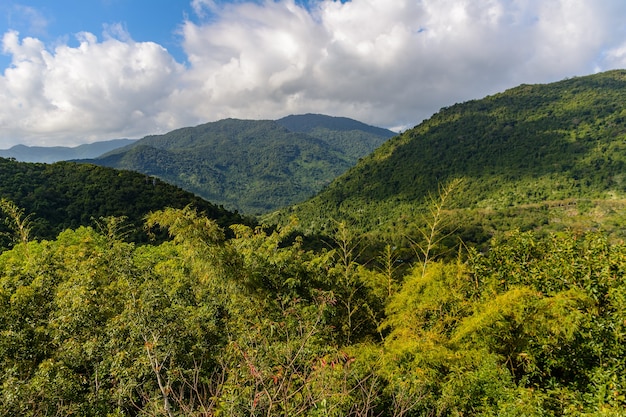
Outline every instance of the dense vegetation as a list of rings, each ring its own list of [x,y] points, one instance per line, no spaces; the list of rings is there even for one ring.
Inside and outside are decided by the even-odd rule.
[[[391,136],[394,132],[365,125],[350,119],[316,115],[290,116],[278,121],[235,120],[231,119],[176,130],[164,135],[148,136],[127,147],[119,149],[90,161],[99,165],[131,170],[155,176],[192,192],[214,203],[249,214],[263,213],[308,199]]]
[[[351,218],[364,231],[374,231],[387,236],[400,233],[410,233],[410,222],[426,209],[429,195],[437,193],[438,186],[459,178],[463,179],[462,187],[456,190],[449,208],[459,211],[455,217],[461,220],[454,226],[465,230],[465,239],[485,241],[496,230],[516,226],[528,230],[551,225],[553,230],[578,223],[584,228],[621,223],[626,187],[624,172],[626,165],[626,71],[611,71],[605,73],[570,79],[547,85],[523,85],[499,94],[445,108],[419,125],[388,141],[311,200],[273,216],[271,221],[296,215],[306,230],[322,230],[332,224],[332,219]]]
[[[437,260],[429,239],[415,243],[415,250],[423,255],[420,263],[400,269],[392,246],[367,265],[356,261],[362,244],[341,222],[335,229],[333,250],[305,251],[298,241],[287,242],[288,229],[272,232],[233,225],[235,237],[228,240],[214,222],[188,209],[155,211],[146,220],[151,229],[166,227],[173,239],[160,244],[136,246],[119,238],[123,225],[111,218],[101,232],[88,227],[63,231],[55,241],[24,241],[0,254],[0,414],[27,416],[66,415],[97,416],[275,416],[566,416],[621,416],[626,406],[626,244],[611,243],[600,233],[550,235],[540,240],[531,233],[511,232],[492,242],[488,253],[461,250],[453,261]]]
[[[128,221],[105,213],[93,227],[77,221],[53,238],[36,239],[39,215],[60,196],[72,195],[63,214],[103,204],[132,206],[161,195],[167,200],[182,192],[143,175],[91,166],[26,164],[1,159],[0,172],[11,186],[0,192],[0,212],[7,242],[0,256],[0,415],[160,416],[517,416],[622,416],[626,414],[626,246],[623,237],[623,151],[626,129],[622,118],[626,72],[616,71],[543,86],[524,86],[481,100],[453,106],[387,143],[331,185],[320,196],[290,211],[302,216],[302,225],[282,211],[271,218],[283,220],[281,227],[266,228],[236,223],[238,216],[193,205],[144,207],[145,237],[128,240]],[[169,154],[153,146],[154,157],[165,161]],[[180,133],[175,143],[194,142]],[[95,193],[99,187],[108,190],[104,200]],[[39,188],[29,186],[29,177],[41,182]],[[302,229],[321,234],[300,236]],[[141,193],[162,186],[157,194]]]
[[[224,227],[234,223],[251,223],[239,215],[205,201],[177,187],[168,184],[156,178],[128,171],[120,171],[92,165],[63,162],[52,164],[18,162],[13,160],[0,158],[0,198],[7,199],[31,215],[31,226],[33,238],[52,239],[65,229],[93,225],[103,217],[113,216],[126,217],[129,227],[129,238],[146,242],[143,226],[143,217],[151,211],[167,207],[182,208],[191,204]],[[0,235],[0,248],[6,247],[9,242]],[[0,225],[0,233],[7,230]]]

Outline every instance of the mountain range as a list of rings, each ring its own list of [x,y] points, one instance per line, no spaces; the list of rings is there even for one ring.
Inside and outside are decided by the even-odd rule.
[[[131,139],[115,139],[113,140],[103,141],[80,145],[75,147],[69,147],[57,146],[53,147],[37,146],[16,145],[8,149],[0,150],[0,157],[9,158],[14,158],[18,161],[24,162],[47,163],[77,159],[95,158],[114,149],[128,145],[135,141]]]
[[[163,135],[148,136],[129,145],[112,151],[97,158],[80,161],[120,169],[131,170],[158,177],[192,192],[214,203],[248,214],[261,214],[302,201],[313,196],[334,179],[395,134],[391,131],[367,125],[351,119],[314,114],[288,116],[278,120],[248,120],[228,119],[175,130]]]
[[[383,143],[308,201],[264,216],[260,222],[249,220],[153,176],[84,163],[26,163],[0,157],[0,387],[0,416],[107,415],[223,415],[532,416],[623,416],[626,403],[626,177],[626,71],[613,71],[544,85],[523,85],[498,94],[447,107],[412,129]],[[331,129],[334,145],[308,134],[329,132],[300,123],[313,117],[287,119],[301,127],[290,129],[274,121],[227,120],[152,137],[102,158],[114,161],[145,162],[173,178],[210,178],[230,189],[249,181],[249,192],[283,178],[330,169],[333,161],[349,161],[343,148],[362,143]]]
[[[384,236],[414,236],[441,190],[451,183],[459,184],[446,199],[446,209],[452,219],[449,228],[468,242],[485,242],[498,230],[520,229],[527,230],[576,228],[591,229],[604,228],[621,237],[626,201],[626,71],[616,70],[589,76],[572,78],[549,84],[522,85],[494,95],[445,107],[427,120],[399,135],[349,119],[311,114],[285,117],[276,121],[230,119],[176,130],[165,135],[149,136],[94,159],[80,161],[140,172],[179,186],[218,205],[260,215],[265,223],[280,224],[295,216],[304,232],[326,233],[338,218],[347,220],[359,231]],[[46,205],[47,196],[37,195],[38,205]],[[34,213],[41,210],[33,205]]]

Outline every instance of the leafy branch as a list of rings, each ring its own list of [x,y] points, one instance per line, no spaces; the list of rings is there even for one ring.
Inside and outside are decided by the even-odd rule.
[[[433,249],[444,239],[453,233],[442,234],[442,232],[449,223],[449,219],[445,216],[444,209],[453,191],[458,188],[463,181],[461,178],[455,178],[444,186],[439,185],[438,196],[429,195],[429,217],[427,218],[425,227],[419,230],[424,242],[419,243],[411,239],[409,239],[417,253],[422,259],[422,275],[424,275],[427,266],[431,260]]]
[[[0,209],[6,216],[4,223],[14,231],[15,239],[22,243],[26,243],[29,241],[30,231],[30,220],[32,213],[24,217],[24,209],[19,208],[15,203],[4,198],[0,199]]]

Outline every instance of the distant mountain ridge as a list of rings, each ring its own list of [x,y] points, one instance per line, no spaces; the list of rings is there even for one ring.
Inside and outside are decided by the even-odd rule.
[[[264,213],[307,199],[395,134],[391,131],[366,125],[351,119],[310,114],[298,116],[290,116],[276,121],[227,119],[195,126],[178,129],[163,135],[148,136],[130,145],[116,149],[97,158],[80,161],[121,169],[131,170],[155,176],[192,192],[208,200],[248,214]]]
[[[562,228],[574,214],[592,226],[603,220],[598,212],[619,216],[615,208],[605,207],[595,213],[584,212],[601,200],[613,205],[626,200],[626,70],[616,70],[589,76],[573,78],[545,85],[522,85],[498,94],[444,108],[427,120],[388,141],[310,200],[270,216],[267,221],[278,221],[294,215],[300,219],[302,227],[316,230],[338,218],[350,218],[364,230],[398,233],[424,211],[430,196],[438,194],[438,188],[457,178],[463,178],[462,186],[453,192],[448,201],[448,208],[465,212],[454,212],[458,222],[462,216],[471,216],[477,228],[487,230],[490,219],[516,210],[516,214],[503,220],[524,228],[532,228],[549,223]],[[552,207],[572,207],[556,215]]]
[[[356,120],[344,117],[339,117],[317,114],[308,113],[300,115],[290,115],[277,120],[279,124],[294,132],[310,133],[319,128],[337,131],[361,131],[370,133],[379,136],[387,136],[394,133],[387,129],[382,128],[369,125]]]
[[[389,138],[397,134],[389,130],[369,125],[350,118],[330,116],[310,113],[301,115],[291,115],[275,121],[282,126],[293,132],[305,133],[309,135],[323,140],[347,154],[355,158],[360,158],[365,156],[381,145],[380,138]]]
[[[52,147],[36,146],[16,145],[8,149],[0,150],[0,157],[9,158],[14,158],[19,161],[23,162],[46,163],[51,163],[76,159],[94,158],[117,148],[129,145],[136,141],[131,139],[115,139],[113,140],[103,141],[80,145],[75,147],[66,147],[58,146]]]

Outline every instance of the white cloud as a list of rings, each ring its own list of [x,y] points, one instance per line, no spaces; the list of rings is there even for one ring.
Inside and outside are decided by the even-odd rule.
[[[525,82],[545,82],[592,72],[599,53],[624,36],[623,21],[625,9],[619,1],[567,0],[485,0],[481,1],[459,0],[355,0],[344,3],[329,0],[318,3],[309,13],[290,1],[245,4],[223,10],[217,22],[205,25],[186,22],[184,27],[185,45],[192,67],[186,76],[201,82],[201,87],[189,91],[212,99],[196,109],[198,117],[213,118],[223,116],[276,117],[284,113],[305,111],[334,112],[385,126],[399,126],[416,123],[442,106],[492,93]],[[198,97],[188,97],[189,102],[198,102]]]
[[[207,16],[207,11],[211,13],[216,10],[217,10],[217,6],[214,0],[191,0],[191,6],[194,11],[199,17],[203,18]]]
[[[609,50],[605,54],[605,60],[610,63],[612,67],[621,68],[626,68],[626,41],[618,46]],[[596,70],[601,72],[601,68],[598,67]]]
[[[166,101],[183,70],[161,46],[150,42],[136,43],[125,36],[123,41],[110,36],[100,43],[92,33],[82,33],[77,35],[79,47],[59,46],[48,52],[40,41],[29,37],[20,40],[18,32],[7,32],[3,38],[3,50],[13,56],[12,66],[6,70],[0,80],[0,133],[2,142],[17,139],[26,143],[59,144],[64,145],[116,137],[141,135],[154,129],[168,112]]]
[[[472,98],[478,98],[523,83],[546,82],[626,65],[626,4],[621,0],[436,0],[394,0],[310,1],[308,10],[291,0],[238,1],[192,0],[191,6],[201,21],[185,20],[180,29],[188,66],[178,65],[164,49],[153,43],[134,42],[121,25],[109,26],[102,41],[87,33],[80,35],[79,47],[60,46],[48,51],[39,40],[8,32],[3,36],[3,49],[14,61],[0,78],[0,147],[13,138],[34,143],[48,138],[80,141],[142,135],[226,117],[277,118],[292,113],[315,112],[352,117],[380,126],[412,126],[441,107]]]
[[[184,45],[191,66],[184,76],[185,87],[178,98],[180,105],[189,109],[193,116],[203,120],[229,116],[246,117],[273,117],[296,109],[301,101],[299,97],[315,86],[315,72],[317,63],[323,58],[323,49],[328,37],[327,33],[308,12],[291,2],[267,2],[262,5],[248,3],[232,8],[223,9],[218,22],[208,25],[198,25],[188,21],[183,25]]]

